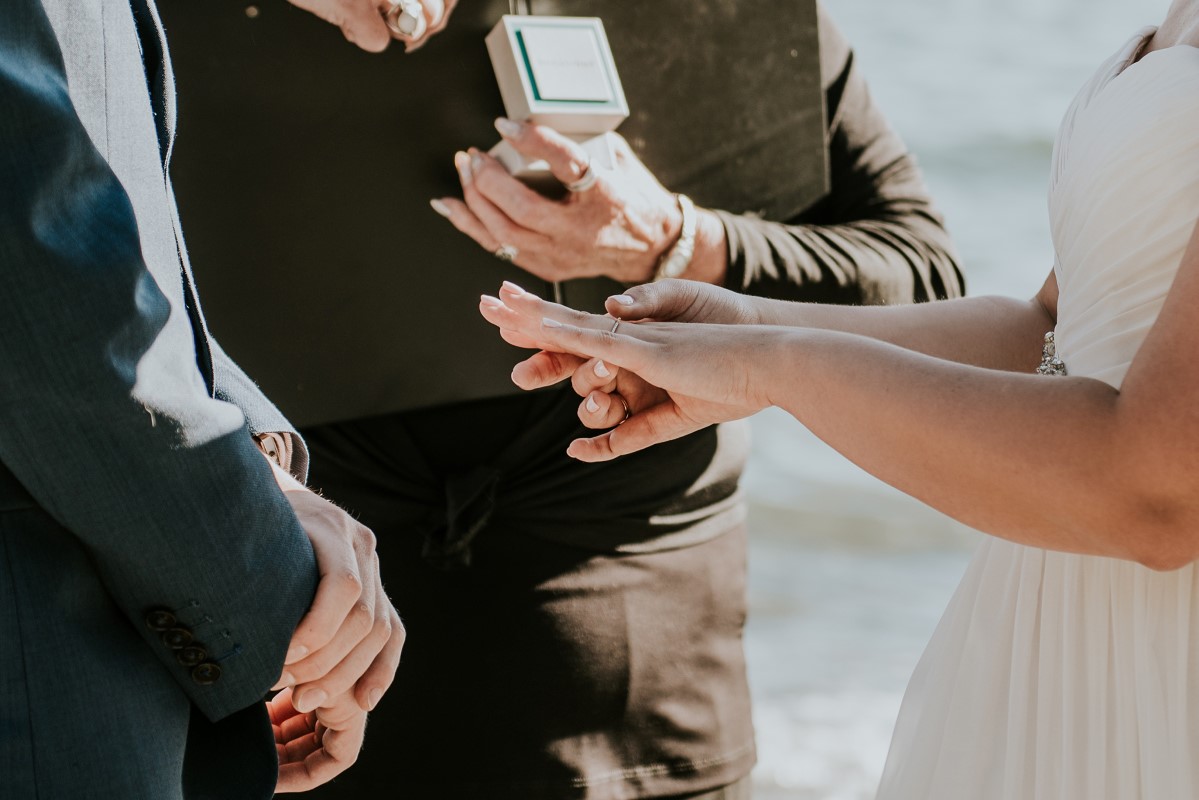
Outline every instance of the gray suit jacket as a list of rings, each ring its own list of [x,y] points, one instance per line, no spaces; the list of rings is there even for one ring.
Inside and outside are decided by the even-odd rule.
[[[0,462],[0,795],[6,798],[268,798],[273,787],[276,755],[261,699],[279,672],[289,636],[313,597],[316,573],[311,547],[248,435],[247,417],[270,429],[286,423],[209,341],[194,294],[165,167],[173,135],[173,87],[152,0],[79,0],[5,0],[0,6]]]

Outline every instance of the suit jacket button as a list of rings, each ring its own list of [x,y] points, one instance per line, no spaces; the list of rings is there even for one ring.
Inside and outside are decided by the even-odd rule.
[[[164,632],[175,626],[177,621],[173,613],[165,609],[158,608],[150,610],[145,617],[145,622],[150,629],[157,632]]]
[[[203,662],[194,667],[191,672],[191,677],[197,684],[205,686],[214,684],[219,680],[222,671],[220,666],[213,662]]]
[[[208,656],[208,653],[203,645],[196,643],[184,647],[178,650],[175,655],[177,662],[183,666],[190,668],[195,667],[205,661]]]
[[[179,626],[170,629],[162,633],[161,638],[164,644],[171,650],[179,650],[191,643],[194,637],[191,631],[185,627]]]

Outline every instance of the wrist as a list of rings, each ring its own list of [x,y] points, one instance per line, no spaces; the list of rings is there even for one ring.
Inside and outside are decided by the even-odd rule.
[[[695,251],[698,219],[696,209],[690,198],[682,194],[676,194],[675,199],[679,222],[678,234],[671,246],[659,255],[655,269],[651,277],[652,281],[681,277],[691,264]]]

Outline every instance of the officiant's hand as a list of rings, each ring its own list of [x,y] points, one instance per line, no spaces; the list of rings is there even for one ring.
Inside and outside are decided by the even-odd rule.
[[[415,50],[444,28],[458,0],[421,0],[427,28],[424,34],[416,41],[409,41],[393,34],[384,20],[384,15],[393,4],[388,0],[289,0],[293,5],[310,12],[339,28],[348,41],[369,52],[380,52],[386,49],[395,38],[405,41],[407,51]]]
[[[549,282],[602,275],[628,284],[650,281],[662,256],[673,246],[681,234],[682,216],[676,196],[667,190],[637,157],[624,139],[615,134],[613,169],[592,166],[598,180],[590,188],[555,199],[545,197],[509,175],[499,162],[476,149],[454,155],[463,190],[463,199],[441,198],[433,201],[433,207],[486,250],[498,254],[506,250],[518,266]],[[508,144],[531,160],[546,160],[554,177],[566,185],[579,181],[590,165],[589,155],[579,144],[547,127],[501,119],[495,125]],[[727,264],[723,227],[715,216],[702,210],[696,253],[687,277],[716,283],[722,281]]]

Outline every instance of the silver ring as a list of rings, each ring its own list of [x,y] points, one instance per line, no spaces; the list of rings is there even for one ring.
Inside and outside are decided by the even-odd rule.
[[[622,321],[620,318],[616,318],[610,330],[610,334],[615,335],[618,328]]]
[[[424,8],[419,0],[392,0],[391,8],[383,15],[387,25],[392,33],[405,40],[414,42],[423,37],[427,30],[427,21],[424,14]]]
[[[514,245],[503,244],[494,252],[494,256],[500,260],[511,263],[515,261],[519,254],[519,250]]]
[[[592,188],[597,183],[597,176],[589,157],[587,165],[578,180],[565,184],[566,188],[573,193],[577,193],[584,192]]]

